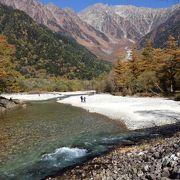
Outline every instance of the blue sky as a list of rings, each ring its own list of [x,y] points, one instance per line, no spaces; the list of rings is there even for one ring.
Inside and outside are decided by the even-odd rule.
[[[180,2],[180,0],[39,0],[42,2],[46,4],[46,3],[51,2],[58,6],[62,8],[69,7],[75,10],[75,11],[79,11],[85,8],[90,5],[97,3],[103,3],[111,5],[129,4],[133,5],[146,7],[159,8],[172,6],[172,5],[177,3]]]

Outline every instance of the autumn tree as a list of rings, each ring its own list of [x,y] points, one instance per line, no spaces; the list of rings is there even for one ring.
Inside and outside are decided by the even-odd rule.
[[[154,59],[156,64],[156,68],[155,66],[157,76],[160,82],[160,86],[164,93],[167,94],[171,93],[175,93],[176,88],[177,90],[178,73],[180,70],[180,50],[176,43],[175,39],[171,36],[169,36],[167,43],[167,45],[165,49],[156,49]]]
[[[147,41],[143,50],[142,51],[138,51],[135,49],[132,50],[132,56],[131,60],[119,60],[114,68],[115,75],[114,76],[116,84],[118,90],[124,94],[130,94],[143,93],[156,95],[160,94],[164,94],[175,93],[175,91],[179,89],[178,83],[180,82],[180,50],[174,38],[171,35],[168,39],[166,49],[154,49],[150,40]]]
[[[149,61],[149,62],[153,60],[153,52],[154,50],[152,46],[152,42],[151,39],[147,39],[145,43],[145,46],[142,52],[143,60],[145,61]]]
[[[165,56],[166,54],[165,63],[165,69],[167,73],[167,78],[169,79],[170,83],[170,92],[173,93],[175,92],[176,88],[176,82],[175,77],[176,73],[180,70],[180,49],[179,49],[176,41],[174,37],[170,36],[169,37],[167,41],[167,45],[165,49]]]
[[[154,69],[154,65],[155,65],[153,61],[154,59],[154,48],[152,46],[152,42],[149,38],[148,40],[146,40],[145,46],[142,51],[141,56],[142,61],[141,63],[141,67],[142,71],[145,70],[145,71],[150,70],[150,71]]]
[[[15,52],[15,47],[9,44],[4,36],[0,35],[0,92],[8,92],[17,91],[18,89],[17,78],[21,75],[15,70],[15,66],[12,61],[13,60],[13,56]]]
[[[131,93],[131,86],[132,78],[131,74],[130,65],[128,61],[119,60],[115,65],[113,69],[114,73],[115,84],[116,84],[118,90],[124,93],[128,92]]]
[[[140,72],[140,68],[139,67],[141,63],[141,60],[138,52],[136,48],[135,47],[132,51],[132,57],[130,61],[130,66],[131,72],[134,78],[137,79],[138,76]]]

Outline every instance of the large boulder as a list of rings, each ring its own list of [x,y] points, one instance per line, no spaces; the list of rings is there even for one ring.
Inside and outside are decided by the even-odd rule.
[[[10,98],[11,99],[7,99],[4,97],[0,96],[0,113],[8,109],[16,108],[17,107],[23,105],[23,103],[17,100],[14,100]]]

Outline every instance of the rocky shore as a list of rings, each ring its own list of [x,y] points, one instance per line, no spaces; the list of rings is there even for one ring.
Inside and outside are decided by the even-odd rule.
[[[108,154],[101,157],[96,158],[82,165],[76,167],[66,172],[61,176],[54,178],[54,180],[85,179],[90,180],[88,179],[101,180],[139,180],[161,180],[176,179],[180,179],[180,132],[171,137],[160,139],[160,138],[153,140],[149,141],[145,141],[143,144],[127,147],[117,149]]]
[[[8,99],[4,97],[0,96],[0,114],[5,111],[8,110],[16,108],[16,107],[25,106],[25,103],[21,101],[17,100],[14,100],[10,98],[11,99]]]

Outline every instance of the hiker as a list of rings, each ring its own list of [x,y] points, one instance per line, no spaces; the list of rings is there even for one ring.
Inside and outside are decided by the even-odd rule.
[[[86,97],[84,97],[83,100],[84,104],[86,101]]]
[[[82,97],[84,96],[80,96],[81,101],[82,103],[84,98]]]

